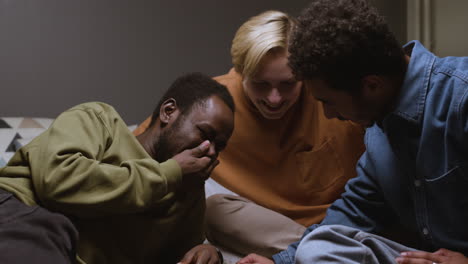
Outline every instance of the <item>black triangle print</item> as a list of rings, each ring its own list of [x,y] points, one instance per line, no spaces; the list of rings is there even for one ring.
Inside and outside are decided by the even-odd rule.
[[[17,146],[15,145],[15,141],[22,138],[17,132],[14,138],[13,138],[8,147],[6,150],[6,152],[16,152],[17,150]]]
[[[2,119],[0,119],[0,128],[13,128],[11,126]]]

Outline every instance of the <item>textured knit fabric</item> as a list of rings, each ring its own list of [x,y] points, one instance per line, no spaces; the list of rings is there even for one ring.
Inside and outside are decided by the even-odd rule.
[[[181,169],[174,159],[159,163],[150,157],[113,108],[103,103],[89,103],[77,106],[61,114],[46,131],[16,153],[5,167],[0,169],[0,188],[15,194],[18,199],[31,206],[37,204],[70,217],[80,233],[78,253],[81,258],[88,263],[155,263],[164,260],[175,263],[183,252],[203,241],[204,192],[202,188],[188,192],[180,193],[175,191],[182,181]],[[190,221],[190,227],[186,226],[186,221]]]

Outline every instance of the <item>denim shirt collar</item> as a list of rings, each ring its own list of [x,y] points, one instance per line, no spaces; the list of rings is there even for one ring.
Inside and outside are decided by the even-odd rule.
[[[430,75],[436,57],[430,52],[418,41],[412,41],[403,46],[405,53],[411,57],[400,93],[395,110],[387,117],[396,116],[415,124],[420,124],[423,118],[423,114],[426,97],[429,85]],[[383,122],[385,127],[389,124],[385,121],[389,121],[393,118],[386,118]]]

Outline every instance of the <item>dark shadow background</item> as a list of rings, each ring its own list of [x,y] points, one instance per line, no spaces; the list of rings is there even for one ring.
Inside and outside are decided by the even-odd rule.
[[[88,101],[101,101],[111,104],[119,111],[126,122],[132,124],[140,122],[151,113],[160,96],[176,77],[187,72],[200,71],[212,76],[226,73],[232,65],[229,52],[231,41],[238,27],[248,18],[268,9],[278,9],[297,16],[310,0],[248,0],[226,1],[204,0],[191,1],[183,0],[40,0],[0,0],[0,116],[54,117],[71,106]],[[401,41],[405,42],[406,12],[404,0],[393,1],[375,0],[375,4],[388,19],[391,27]]]

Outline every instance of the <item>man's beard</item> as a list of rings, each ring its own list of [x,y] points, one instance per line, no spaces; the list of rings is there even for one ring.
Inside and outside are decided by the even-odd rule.
[[[165,161],[171,158],[175,155],[178,154],[176,148],[175,150],[176,137],[175,135],[177,130],[179,130],[183,117],[179,116],[174,122],[170,128],[168,128],[160,134],[159,138],[156,142],[154,148],[156,153],[155,156],[156,161],[160,162],[160,163]]]

